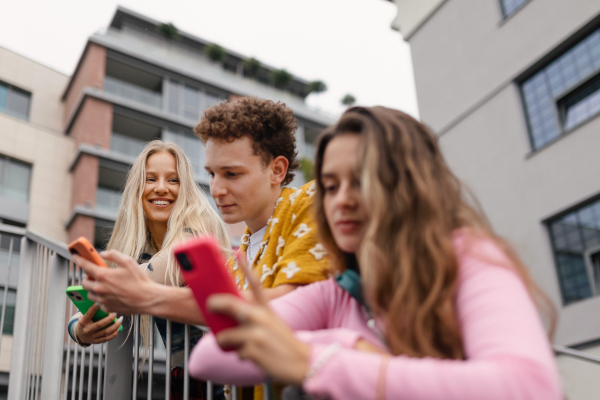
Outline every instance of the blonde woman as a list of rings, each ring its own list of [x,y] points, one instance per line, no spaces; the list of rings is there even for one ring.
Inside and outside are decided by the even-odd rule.
[[[107,248],[117,250],[137,260],[150,278],[156,282],[172,286],[183,286],[184,283],[171,251],[173,245],[195,235],[211,234],[221,243],[224,252],[228,253],[230,248],[229,238],[224,224],[194,180],[192,166],[183,152],[177,145],[156,140],[149,143],[135,161],[128,175],[116,223]],[[122,318],[115,324],[107,326],[115,317],[110,316],[100,321],[92,322],[91,318],[99,306],[94,306],[83,316],[79,313],[72,317],[69,323],[69,333],[73,340],[83,346],[106,342],[116,337]],[[173,323],[171,365],[178,366],[183,363],[184,335],[183,325]],[[145,355],[149,346],[150,325],[148,316],[142,316],[140,324],[141,342]],[[166,336],[165,320],[157,319],[157,326],[164,340]],[[192,344],[201,337],[201,331],[192,327],[191,334]],[[176,367],[173,371],[175,382],[180,374]],[[174,381],[173,390],[177,390],[177,385]]]

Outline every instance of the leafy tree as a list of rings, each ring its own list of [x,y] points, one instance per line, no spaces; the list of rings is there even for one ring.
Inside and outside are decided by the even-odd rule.
[[[171,23],[163,23],[158,26],[158,31],[160,32],[168,38],[174,40],[178,40],[180,37],[178,30],[173,23],[169,22]]]
[[[309,83],[307,88],[308,94],[314,93],[318,94],[327,91],[328,87],[327,86],[323,81],[319,80],[316,80]]]
[[[271,72],[271,81],[275,87],[280,89],[284,89],[290,85],[293,79],[293,75],[284,69],[278,69]]]
[[[259,73],[261,66],[261,62],[252,56],[251,58],[247,59],[243,61],[243,66],[244,70],[249,76],[253,77],[257,77]]]
[[[349,107],[353,106],[356,102],[356,98],[351,94],[347,94],[341,99],[341,103],[346,106]]]
[[[224,49],[219,45],[215,43],[214,43],[205,47],[205,53],[211,61],[219,63],[224,61],[226,56],[226,53]]]

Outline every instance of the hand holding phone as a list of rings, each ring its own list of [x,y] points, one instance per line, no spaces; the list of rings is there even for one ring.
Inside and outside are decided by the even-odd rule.
[[[67,295],[82,314],[86,314],[89,309],[94,305],[94,302],[87,298],[87,291],[81,286],[69,286],[66,291]],[[99,308],[91,319],[95,322],[101,320],[110,315],[105,312],[100,309]],[[114,318],[113,322],[107,325],[108,326],[112,325],[117,322],[117,318]],[[122,324],[119,328],[120,333],[123,329]]]
[[[182,273],[197,302],[209,328],[216,334],[222,330],[238,326],[238,321],[226,315],[210,312],[207,308],[206,303],[207,298],[213,294],[226,293],[242,298],[230,276],[224,259],[215,240],[210,237],[207,236],[193,239],[177,246],[174,250],[175,257],[181,267]]]

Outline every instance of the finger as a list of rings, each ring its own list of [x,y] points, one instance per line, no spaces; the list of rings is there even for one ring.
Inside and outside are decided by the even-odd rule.
[[[92,318],[100,307],[100,303],[96,303],[90,307],[80,320],[80,322],[85,324],[86,323],[92,320]]]
[[[140,271],[139,266],[131,257],[124,254],[118,251],[114,250],[107,250],[109,251],[104,251],[99,254],[106,260],[112,261],[114,262],[123,268],[125,268],[139,272]]]
[[[82,268],[86,273],[86,274],[94,279],[96,279],[99,269],[104,268],[97,265],[91,262],[76,254],[73,254],[72,257],[73,262]]]
[[[113,313],[108,313],[110,314],[100,320],[95,322],[94,325],[95,330],[99,331],[103,329],[108,327],[117,317],[117,315]]]
[[[241,327],[225,329],[215,336],[217,342],[220,347],[225,348],[238,348],[245,345],[248,339],[251,328],[244,326],[239,326]]]
[[[209,311],[229,316],[237,320],[241,323],[245,322],[250,312],[251,305],[238,297],[231,294],[212,294],[207,300],[206,304],[209,310]],[[243,314],[244,318],[240,318]]]
[[[238,261],[238,265],[241,267],[249,281],[249,285],[257,303],[263,305],[267,304],[266,300],[260,288],[260,284],[257,278],[250,269],[246,257],[239,252],[235,254]]]
[[[115,322],[115,323],[95,332],[92,336],[94,338],[99,338],[108,336],[112,335],[115,331],[117,331],[122,324],[123,318],[125,317],[121,316]],[[109,324],[113,322],[114,318],[109,322]]]

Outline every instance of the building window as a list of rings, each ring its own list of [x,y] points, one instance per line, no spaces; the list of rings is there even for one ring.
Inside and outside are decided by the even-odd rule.
[[[532,148],[535,150],[549,143],[584,122],[596,116],[600,111],[600,29],[597,29],[534,75],[521,84],[521,89],[529,126]]]
[[[208,175],[204,169],[205,157],[205,149],[200,139],[192,134],[188,134],[181,132],[163,131],[163,141],[174,143],[182,149],[190,161],[192,165],[194,173],[194,176],[197,181],[208,182]]]
[[[600,294],[600,271],[599,266],[600,244],[600,199],[582,206],[573,211],[552,220],[548,224],[555,256],[557,271],[564,304],[568,304]]]
[[[30,177],[31,173],[31,166],[7,157],[0,156],[0,196],[1,196],[22,202],[28,202]]]
[[[524,4],[530,0],[501,0],[501,5],[504,18],[508,17],[514,13]]]
[[[0,82],[0,111],[28,121],[30,104],[31,94],[13,86]]]
[[[9,335],[13,335],[14,323],[15,312],[16,298],[16,291],[12,289],[8,289],[6,306],[5,310],[4,323],[2,334]],[[0,290],[0,313],[1,311],[4,299],[4,290]]]
[[[190,86],[176,81],[170,80],[168,83],[168,111],[172,114],[182,116],[191,121],[198,122],[202,112],[208,108],[225,100],[218,95],[199,89]]]

